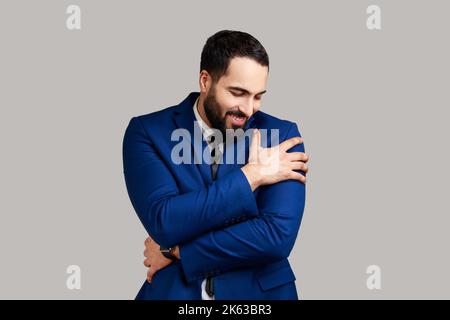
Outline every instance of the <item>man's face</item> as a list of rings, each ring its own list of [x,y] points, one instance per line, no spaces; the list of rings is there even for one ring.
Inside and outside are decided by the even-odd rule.
[[[226,129],[234,129],[243,128],[250,117],[259,110],[262,95],[265,94],[268,75],[268,67],[261,65],[253,59],[240,57],[235,57],[230,62],[226,74],[221,77],[217,82],[212,84],[206,95],[204,103],[205,113],[212,127],[218,129],[224,134]]]

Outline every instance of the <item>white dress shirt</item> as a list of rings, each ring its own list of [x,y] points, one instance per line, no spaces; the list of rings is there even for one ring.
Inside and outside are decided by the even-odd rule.
[[[196,120],[202,131],[202,134],[205,140],[208,142],[211,136],[214,132],[202,119],[197,109],[198,97],[193,106],[193,108]],[[202,282],[201,287],[202,293],[201,291],[202,300],[215,300],[215,296],[210,297],[207,293],[205,288],[206,286],[206,280],[205,278]],[[218,148],[219,149],[219,153],[222,153],[223,149],[223,143],[221,143]],[[213,147],[209,144],[207,145],[211,148]],[[202,161],[204,161],[203,158]]]

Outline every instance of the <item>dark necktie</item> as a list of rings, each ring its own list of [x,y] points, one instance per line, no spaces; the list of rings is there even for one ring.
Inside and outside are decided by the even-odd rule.
[[[216,155],[216,148],[219,148],[213,143],[214,141],[214,136],[213,136],[209,139],[208,143],[210,146],[210,152],[213,162],[211,165],[211,169],[212,179],[215,180],[218,166]],[[215,294],[214,293],[213,279],[210,275],[206,280],[206,284],[205,289],[206,293],[211,297]]]
[[[218,167],[218,159],[219,157],[216,158],[216,152],[218,148],[219,147],[214,144],[214,136],[212,136],[209,140],[210,149],[210,153],[212,161],[211,168],[212,179],[215,180]]]

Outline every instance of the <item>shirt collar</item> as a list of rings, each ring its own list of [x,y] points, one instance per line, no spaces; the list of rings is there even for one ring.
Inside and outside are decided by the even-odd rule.
[[[213,135],[214,131],[204,122],[199,113],[197,107],[198,102],[199,98],[197,96],[197,98],[193,105],[193,108],[196,120],[198,123],[202,131],[203,136],[206,141],[209,141],[209,138]]]

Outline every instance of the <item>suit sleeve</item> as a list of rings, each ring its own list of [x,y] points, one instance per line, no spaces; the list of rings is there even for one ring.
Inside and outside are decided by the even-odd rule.
[[[219,230],[209,232],[197,238],[193,241],[180,245],[181,264],[186,278],[188,282],[240,268],[253,266],[277,261],[288,257],[294,245],[300,226],[305,204],[305,184],[295,180],[286,180],[275,184],[262,187],[257,198],[259,213],[257,217],[248,220]],[[292,124],[284,140],[300,135],[296,124]],[[290,148],[289,152],[297,151],[304,152],[303,143]]]
[[[170,247],[193,239],[214,229],[220,229],[228,225],[230,221],[250,219],[258,214],[258,210],[255,197],[243,172],[239,169],[233,171],[208,187],[194,192],[180,194],[175,181],[170,171],[155,149],[152,142],[146,133],[138,117],[133,117],[126,130],[123,142],[123,160],[125,181],[130,199],[136,212],[149,235],[159,244],[166,247]]]

